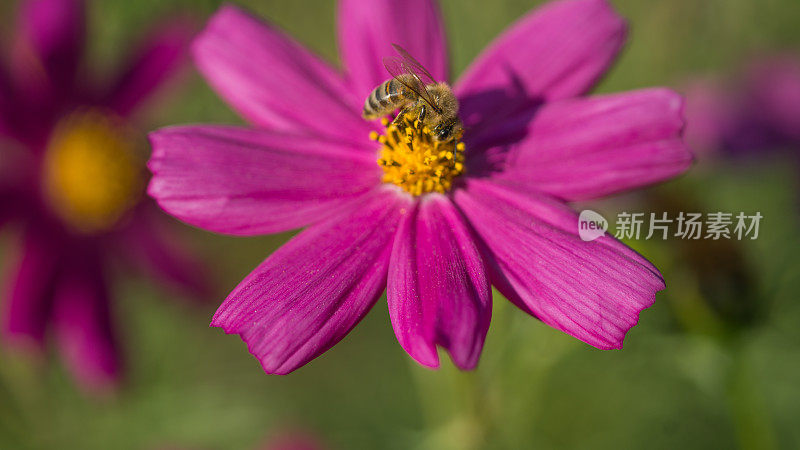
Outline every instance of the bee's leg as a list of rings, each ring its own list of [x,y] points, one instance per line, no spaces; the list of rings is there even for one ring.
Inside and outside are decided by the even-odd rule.
[[[392,122],[393,123],[391,124],[398,125],[404,121],[406,113],[406,109],[402,109],[397,115]]]
[[[426,106],[421,104],[420,109],[418,116],[418,119],[420,123],[424,123],[424,119],[426,115]]]

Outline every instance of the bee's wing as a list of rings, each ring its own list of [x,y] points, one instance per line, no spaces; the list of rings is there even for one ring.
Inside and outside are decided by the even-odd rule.
[[[392,46],[398,53],[405,64],[410,70],[414,74],[420,78],[424,84],[434,84],[437,82],[430,73],[421,63],[408,53],[404,48],[397,44],[392,44]]]
[[[431,84],[435,83],[429,72],[403,49],[399,45],[393,44],[396,50],[400,53],[401,57],[385,57],[383,60],[384,65],[388,72],[399,82],[416,94],[437,111],[439,110],[427,89],[425,84]],[[410,80],[402,75],[411,75]]]
[[[393,78],[426,102],[433,108],[436,108],[435,103],[428,92],[424,82],[421,79],[418,74],[414,73],[402,58],[396,57],[387,57],[383,59],[384,65]],[[410,75],[410,77],[403,76]]]

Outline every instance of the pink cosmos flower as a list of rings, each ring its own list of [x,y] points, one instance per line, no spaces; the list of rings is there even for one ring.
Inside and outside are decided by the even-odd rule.
[[[205,291],[203,279],[197,280],[197,264],[168,236],[155,205],[144,201],[144,158],[128,124],[140,105],[183,64],[191,34],[184,20],[164,26],[148,37],[108,83],[99,81],[84,68],[85,4],[78,0],[21,0],[16,28],[8,59],[0,60],[0,225],[9,222],[21,230],[19,255],[9,269],[3,297],[2,330],[3,344],[43,350],[48,336],[52,337],[67,365],[84,387],[92,389],[110,387],[120,374],[120,358],[115,340],[109,293],[111,263],[139,263],[154,274],[197,293]]]
[[[445,34],[436,5],[432,1],[342,0],[339,5],[339,38],[344,72],[339,72],[275,28],[231,6],[221,8],[192,46],[196,63],[209,82],[254,128],[204,125],[167,128],[151,134],[150,193],[165,210],[188,223],[214,232],[247,236],[308,227],[262,263],[236,287],[215,314],[211,325],[240,335],[268,373],[285,374],[299,368],[337,343],[364,317],[386,289],[391,322],[400,345],[421,365],[438,367],[437,345],[447,350],[458,367],[467,370],[476,366],[491,319],[491,284],[522,309],[545,323],[600,349],[620,348],[626,333],[665,285],[657,269],[642,257],[608,235],[588,243],[579,239],[577,217],[565,202],[595,198],[673,177],[689,168],[692,159],[682,140],[682,99],[672,91],[661,88],[587,98],[582,97],[607,70],[625,42],[626,25],[605,0],[569,0],[550,3],[526,15],[489,46],[454,84],[466,130],[461,143],[433,144],[428,131],[410,123],[385,127],[359,117],[369,91],[388,78],[381,57],[394,54],[391,43],[402,45],[440,80],[449,80]]]
[[[706,79],[693,81],[687,88],[687,138],[694,148],[705,154],[714,154],[732,156],[757,156],[779,149],[800,149],[800,59],[787,55],[755,60],[734,79]]]

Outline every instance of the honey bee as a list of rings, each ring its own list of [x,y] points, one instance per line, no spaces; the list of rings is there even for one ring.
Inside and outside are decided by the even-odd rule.
[[[397,109],[401,109],[393,122],[398,123],[407,118],[415,119],[430,129],[434,139],[441,142],[446,142],[460,137],[463,132],[463,125],[458,116],[459,104],[448,83],[435,81],[430,73],[402,47],[396,44],[391,44],[400,56],[384,58],[384,65],[392,77],[375,88],[366,99],[362,115],[366,119],[374,119],[388,115]]]

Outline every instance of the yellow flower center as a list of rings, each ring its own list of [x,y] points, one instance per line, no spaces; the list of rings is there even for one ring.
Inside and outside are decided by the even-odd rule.
[[[444,193],[450,190],[454,179],[464,172],[464,144],[454,139],[447,142],[439,142],[434,139],[429,128],[423,125],[417,120],[406,119],[396,124],[384,119],[381,121],[386,128],[385,134],[371,133],[370,138],[382,144],[377,162],[384,172],[382,182],[396,184],[414,196],[432,192]]]
[[[142,192],[144,183],[142,178],[143,160],[136,153],[136,146],[127,130],[114,118],[96,111],[83,111],[71,114],[57,125],[48,146],[43,169],[43,188],[46,197],[54,211],[73,229],[87,234],[110,229],[136,201]]]

